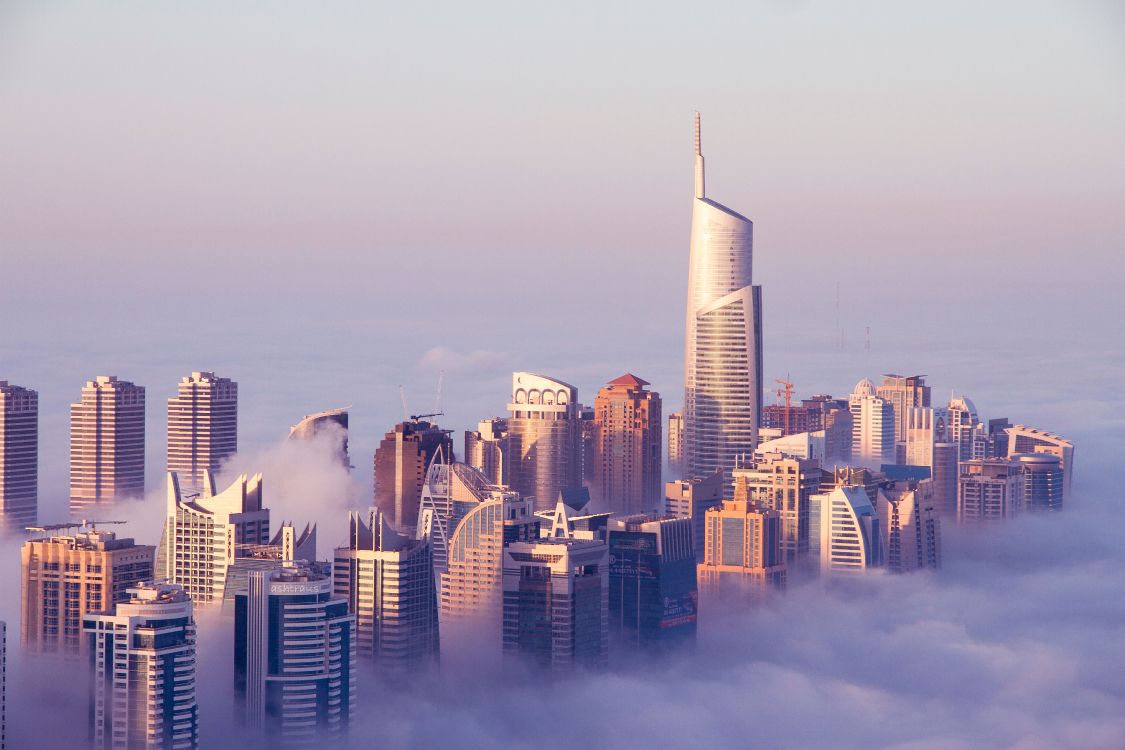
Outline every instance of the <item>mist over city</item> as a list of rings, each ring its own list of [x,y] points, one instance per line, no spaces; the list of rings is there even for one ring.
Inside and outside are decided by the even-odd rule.
[[[1,748],[439,747],[1095,748],[1125,748],[1125,494],[1116,478],[1125,448],[1125,301],[1125,12],[1114,2],[907,5],[774,2],[543,7],[503,3],[386,7],[357,3],[47,5],[13,1],[0,8],[0,618],[5,624]]]

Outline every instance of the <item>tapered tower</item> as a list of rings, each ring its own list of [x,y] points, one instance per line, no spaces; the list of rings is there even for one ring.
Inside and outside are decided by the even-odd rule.
[[[762,402],[762,357],[761,288],[752,284],[753,222],[738,213],[706,197],[704,163],[701,147],[700,120],[697,112],[695,127],[695,188],[691,229],[685,352],[684,474],[687,478],[708,476],[718,469],[723,472],[725,482],[730,483],[732,470],[740,457],[750,457],[756,445]]]

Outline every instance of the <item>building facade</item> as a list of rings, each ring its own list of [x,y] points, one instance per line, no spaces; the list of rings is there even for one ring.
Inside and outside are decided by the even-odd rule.
[[[269,526],[269,510],[262,505],[262,475],[240,476],[222,492],[216,492],[213,477],[209,471],[204,471],[202,492],[198,495],[184,491],[175,472],[169,472],[165,524],[157,552],[156,571],[162,579],[181,586],[195,602],[222,601],[229,567],[234,563],[241,545],[266,545],[270,543]]]
[[[697,113],[695,133],[695,189],[692,214],[686,321],[684,435],[686,478],[705,477],[720,469],[727,483],[739,457],[754,453],[762,408],[762,312],[761,287],[752,283],[753,223],[746,217],[706,197],[699,117]]]
[[[856,385],[849,399],[849,404],[852,420],[852,438],[851,461],[856,464],[876,468],[884,464],[892,464],[896,462],[895,447],[895,415],[891,403],[877,395],[874,385],[869,379],[865,378]]]
[[[1005,458],[963,460],[959,464],[958,501],[957,519],[959,523],[970,524],[986,521],[1007,520],[1016,516],[1022,510],[1025,492],[1023,473],[1019,462]]]
[[[609,612],[611,637],[619,644],[647,650],[655,650],[695,638],[698,604],[694,529],[690,518],[665,515],[641,515],[610,518],[608,530],[609,554]]]
[[[737,597],[759,600],[771,590],[784,588],[787,580],[787,568],[781,546],[782,530],[781,516],[777,511],[759,506],[745,500],[726,500],[721,507],[707,510],[704,561],[698,566],[699,588],[702,595],[710,598]]]
[[[941,540],[940,517],[934,502],[932,480],[885,482],[879,489],[878,510],[885,554],[885,563],[889,572],[900,573],[926,568],[936,569],[941,567]]]
[[[504,655],[523,660],[534,668],[555,671],[568,671],[578,668],[602,668],[608,664],[609,634],[609,576],[608,546],[604,539],[580,539],[572,536],[513,542],[505,546],[503,554],[503,599],[502,642]]]
[[[874,504],[863,486],[851,485],[840,485],[825,494],[811,496],[811,525],[813,532],[809,547],[818,555],[821,575],[846,574],[859,572],[882,565],[884,561],[881,526]]]
[[[439,650],[438,610],[432,551],[429,538],[417,540],[397,532],[388,524],[377,509],[371,509],[365,519],[358,513],[349,513],[349,545],[334,552],[333,585],[335,595],[347,601],[349,610],[356,618],[357,650],[359,657],[373,660],[383,669],[405,671],[438,659]]]
[[[24,649],[33,653],[77,654],[81,649],[83,621],[85,614],[112,610],[114,604],[127,600],[129,589],[141,582],[152,580],[154,549],[151,545],[136,545],[131,537],[118,539],[113,532],[77,527],[77,533],[70,535],[47,536],[25,542],[21,550],[21,641]],[[65,527],[43,528],[47,531]]]
[[[662,448],[662,427],[661,400],[659,394],[646,389],[647,382],[631,374],[626,374],[611,381],[597,393],[594,406],[595,442],[593,480],[591,491],[595,504],[603,510],[628,515],[654,510],[661,504]]]
[[[511,416],[508,420],[511,459],[509,469],[512,489],[519,493],[521,497],[534,499],[536,510],[550,510],[562,490],[582,486],[583,467],[581,433],[576,388],[561,381],[527,372],[514,372],[513,376],[512,401],[508,406]]]
[[[807,555],[809,548],[809,497],[818,492],[821,481],[821,469],[817,460],[797,458],[777,452],[764,455],[751,466],[734,470],[736,500],[743,500],[778,512],[781,519],[781,549],[784,558],[790,568]]]
[[[1043,453],[1056,456],[1059,460],[1063,478],[1063,494],[1064,500],[1069,497],[1074,464],[1074,446],[1071,441],[1061,436],[1042,430],[1022,425],[1015,425],[1004,429],[1006,436],[1007,457],[1012,458],[1020,454]]]
[[[876,389],[876,395],[891,404],[894,413],[895,441],[902,442],[906,440],[906,436],[908,415],[912,409],[917,407],[926,408],[931,406],[931,388],[925,384],[924,375],[903,376],[896,374],[884,374],[883,383]]]
[[[38,478],[38,393],[34,390],[10,384],[6,381],[0,381],[0,532],[22,531],[26,527],[37,523]]]
[[[955,518],[957,513],[958,461],[959,450],[956,443],[948,442],[939,442],[934,445],[934,463],[932,467],[932,476],[934,487],[934,504],[939,513],[948,518]]]
[[[454,458],[452,441],[450,433],[426,421],[413,420],[395,425],[394,429],[385,435],[374,455],[374,504],[398,530],[409,532],[417,527],[419,503],[428,468],[436,459],[442,462],[452,462]]]
[[[238,383],[226,378],[216,377],[213,372],[196,371],[185,377],[179,382],[177,395],[168,400],[167,423],[167,471],[176,472],[186,487],[198,488],[202,486],[204,471],[217,472],[223,462],[237,452]]]
[[[509,447],[507,419],[497,417],[479,422],[477,430],[464,432],[464,462],[482,473],[491,484],[508,486],[510,480],[508,465]]]
[[[191,750],[198,747],[198,708],[196,698],[196,631],[191,600],[179,586],[142,584],[129,590],[129,597],[107,612],[84,617],[84,631],[88,639],[92,687],[90,718],[92,743],[97,750]]]
[[[272,570],[257,570],[250,573],[247,590],[236,594],[235,611],[234,684],[237,710],[248,726],[262,731],[269,746],[317,746],[338,741],[345,735],[355,709],[357,638],[355,616],[349,613],[347,599],[333,595],[331,578],[310,566],[299,564],[280,564]]]
[[[686,479],[665,483],[665,511],[670,515],[690,518],[693,529],[693,547],[698,561],[702,560],[704,555],[706,534],[706,515],[708,510],[722,506],[725,485],[722,472],[717,470],[706,478]]]
[[[1061,459],[1055,454],[1041,453],[1017,454],[1011,458],[1018,462],[1023,476],[1024,491],[1023,506],[1025,510],[1036,512],[1049,512],[1061,510],[1064,502],[1065,474],[1061,467]]]
[[[92,506],[121,498],[142,496],[144,492],[145,452],[145,388],[114,376],[99,376],[83,386],[80,402],[70,405],[70,500],[72,513],[82,513]]]
[[[684,469],[684,439],[683,412],[673,412],[668,415],[667,426],[667,457],[669,470],[673,477],[681,477]]]

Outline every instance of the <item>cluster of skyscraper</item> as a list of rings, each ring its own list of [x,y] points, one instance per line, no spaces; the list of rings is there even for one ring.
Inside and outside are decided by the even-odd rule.
[[[506,415],[486,419],[464,434],[462,461],[455,456],[452,434],[421,414],[388,430],[373,456],[374,507],[338,520],[348,539],[327,561],[317,561],[316,526],[272,525],[262,475],[240,476],[220,490],[214,474],[237,449],[238,384],[209,372],[193,372],[168,402],[167,496],[163,531],[158,545],[144,545],[86,524],[37,527],[37,392],[0,381],[0,523],[39,532],[22,549],[21,644],[30,654],[88,655],[91,680],[90,732],[98,748],[193,748],[198,743],[195,610],[216,606],[234,633],[233,670],[237,712],[246,724],[282,744],[310,744],[345,732],[354,714],[360,662],[373,663],[387,676],[416,672],[438,664],[446,635],[464,625],[480,635],[474,645],[548,671],[606,666],[614,652],[658,651],[694,638],[700,599],[758,601],[802,576],[852,574],[880,566],[894,573],[941,566],[941,521],[968,524],[1063,507],[1073,473],[1073,445],[1057,435],[994,418],[984,423],[965,397],[935,408],[923,376],[885,375],[881,386],[863,378],[846,399],[821,394],[794,404],[788,381],[784,404],[762,405],[762,292],[752,281],[752,221],[707,197],[697,116],[685,358],[684,410],[667,415],[667,463],[673,481],[663,482],[664,417],[660,395],[629,373],[609,381],[585,408],[574,385],[531,372],[514,372]],[[144,492],[145,388],[108,375],[87,382],[71,412],[71,508],[76,512]],[[349,469],[346,408],[311,414],[290,430],[290,440],[332,435],[341,465]]]

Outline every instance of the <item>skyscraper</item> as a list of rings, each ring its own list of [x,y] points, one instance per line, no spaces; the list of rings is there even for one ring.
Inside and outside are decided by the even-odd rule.
[[[223,598],[228,568],[235,561],[239,545],[269,544],[269,510],[262,505],[262,475],[258,474],[248,479],[246,475],[241,475],[224,491],[216,493],[213,476],[204,470],[202,492],[198,495],[185,493],[175,472],[168,473],[166,517],[157,557],[156,572],[161,579],[180,585],[195,602],[219,601]]]
[[[707,511],[704,561],[698,567],[700,594],[709,598],[715,598],[731,596],[753,600],[761,599],[770,589],[782,589],[786,586],[787,568],[781,546],[782,529],[781,516],[777,511],[759,506],[745,500],[726,500],[720,508],[713,508]]]
[[[980,421],[976,407],[972,401],[964,397],[960,397],[951,400],[947,406],[946,413],[946,427],[950,441],[958,446],[958,461],[965,461],[975,458],[986,458],[983,454],[974,455],[973,444],[973,434]]]
[[[143,495],[145,462],[145,388],[112,376],[99,376],[83,386],[80,402],[71,405],[70,464],[70,495],[72,512],[79,513],[91,505],[120,498]]]
[[[1069,498],[1074,462],[1074,444],[1069,440],[1056,434],[1023,425],[1015,425],[1005,429],[1007,436],[1007,457],[1012,458],[1019,454],[1044,453],[1058,457],[1063,475],[1063,499]]]
[[[333,582],[335,596],[346,599],[350,612],[356,616],[357,650],[360,657],[375,660],[381,669],[405,670],[437,658],[439,651],[438,612],[432,549],[428,538],[416,540],[394,531],[376,509],[370,509],[365,520],[359,513],[349,512],[349,538],[347,547],[337,548],[334,555]]]
[[[790,568],[809,552],[809,497],[819,491],[821,474],[818,462],[812,459],[797,458],[775,452],[763,456],[751,466],[734,470],[736,500],[745,500],[779,512],[781,519],[781,547],[784,558]]]
[[[412,532],[417,527],[419,503],[428,468],[440,452],[442,462],[454,461],[452,440],[448,431],[426,421],[412,420],[398,424],[386,434],[374,454],[374,503],[395,527],[402,531]]]
[[[662,434],[661,400],[659,394],[645,389],[648,382],[628,373],[609,382],[596,396],[594,409],[595,437],[594,479],[591,493],[597,506],[604,510],[628,515],[654,510],[661,504]]]
[[[129,598],[105,612],[84,617],[84,632],[88,638],[91,670],[93,676],[90,717],[93,747],[108,750],[190,750],[198,747],[198,709],[196,699],[196,632],[191,600],[178,585],[142,584],[128,591]]]
[[[957,511],[958,459],[958,447],[956,443],[950,442],[940,442],[934,444],[934,463],[932,467],[932,475],[934,486],[934,504],[939,513],[950,518],[955,518]]]
[[[695,190],[692,215],[686,325],[685,368],[684,445],[687,478],[704,477],[721,468],[727,483],[739,456],[753,454],[762,406],[762,316],[761,287],[752,285],[753,224],[749,219],[706,197],[699,114],[695,124]]]
[[[667,453],[669,470],[674,477],[681,477],[684,466],[684,451],[683,416],[682,412],[673,412],[668,415],[667,426]]]
[[[815,533],[810,541],[810,548],[819,556],[821,574],[854,573],[882,565],[884,561],[881,526],[874,506],[864,487],[840,485],[825,494],[811,496],[811,525]]]
[[[890,572],[899,573],[925,568],[941,568],[941,547],[940,518],[934,506],[932,480],[904,480],[895,482],[886,482],[880,487],[878,497],[878,510],[885,554],[886,567]]]
[[[609,596],[607,543],[603,538],[579,539],[564,531],[565,536],[513,542],[505,546],[503,554],[503,614],[502,641],[504,654],[522,658],[532,665],[555,671],[567,671],[579,667],[603,668],[608,662],[608,600]]]
[[[891,404],[894,414],[894,441],[899,442],[906,441],[907,417],[913,407],[929,407],[931,403],[931,388],[925,385],[924,375],[905,376],[894,374],[885,374],[883,382],[877,389],[876,394]]]
[[[943,421],[939,418],[934,409],[927,407],[908,407],[905,414],[905,432],[902,440],[905,444],[905,465],[935,467],[935,446],[944,441]]]
[[[168,400],[167,470],[176,472],[186,487],[199,488],[202,484],[204,471],[217,472],[223,462],[237,451],[237,414],[238,384],[230,379],[217,377],[213,372],[196,371],[180,380],[177,395]]]
[[[1023,508],[1024,494],[1024,478],[1019,461],[1004,458],[974,459],[960,462],[959,469],[957,519],[959,523],[970,524],[984,521],[1005,520],[1015,517]]]
[[[6,622],[0,620],[0,750],[5,750],[6,746],[6,708],[7,640],[7,629]]]
[[[83,618],[87,613],[111,610],[114,603],[126,600],[130,588],[142,581],[152,580],[154,548],[150,545],[136,545],[131,538],[117,538],[114,533],[81,527],[72,535],[46,536],[24,542],[21,551],[21,639],[24,648],[32,652],[75,654],[81,649]],[[67,527],[45,527],[44,531],[60,530]]]
[[[609,611],[611,635],[621,643],[647,649],[658,648],[694,638],[696,631],[697,607],[696,559],[693,541],[694,529],[690,518],[665,515],[641,515],[610,518],[608,531],[609,549]]]
[[[330,435],[336,442],[336,451],[342,465],[346,468],[351,468],[348,446],[349,415],[348,406],[307,415],[297,424],[292,427],[288,436],[288,440],[313,440],[322,435]]]
[[[36,391],[0,381],[0,531],[18,531],[37,522],[38,475],[38,395]]]
[[[876,469],[883,464],[895,464],[895,415],[891,403],[877,395],[874,385],[869,379],[865,378],[858,382],[849,399],[849,405],[852,417],[852,442],[851,459],[854,463]]]
[[[466,430],[464,437],[464,463],[480,471],[493,485],[509,485],[509,445],[507,419],[496,417],[490,419],[480,421],[476,431]]]
[[[1040,452],[1027,454],[1016,454],[1011,459],[1018,461],[1023,475],[1024,492],[1023,509],[1031,511],[1055,511],[1062,510],[1064,499],[1065,476],[1061,466],[1061,460],[1059,456],[1047,453]]]
[[[512,402],[507,405],[511,413],[508,423],[511,456],[509,464],[511,486],[521,497],[534,499],[536,510],[552,509],[561,490],[582,486],[581,426],[578,417],[577,388],[561,381],[528,372],[514,372],[512,382]]]
[[[356,676],[356,617],[348,612],[347,600],[333,595],[331,578],[307,564],[279,564],[275,569],[251,571],[247,588],[236,595],[234,625],[234,683],[237,708],[248,726],[263,729],[268,747],[297,745],[312,746],[337,741],[346,731],[354,711]]]
[[[709,477],[669,482],[665,484],[665,509],[669,515],[691,518],[693,529],[693,545],[697,560],[702,560],[704,556],[706,528],[706,514],[709,509],[722,506],[724,485],[722,472],[717,469]]]

